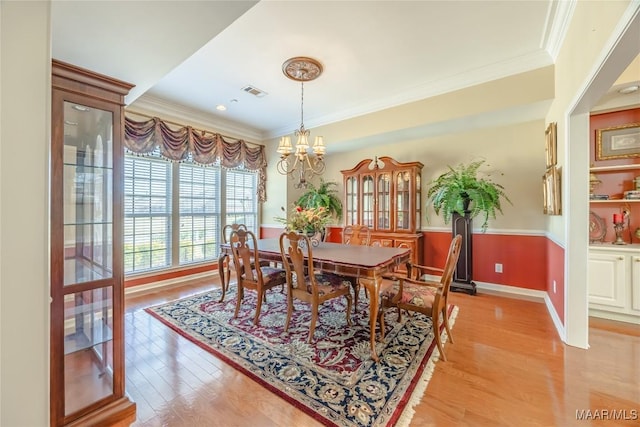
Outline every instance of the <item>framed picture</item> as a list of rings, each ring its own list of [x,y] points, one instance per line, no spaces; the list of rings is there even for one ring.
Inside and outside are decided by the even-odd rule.
[[[545,134],[546,146],[545,144],[546,163],[546,167],[549,168],[557,164],[557,126],[556,122],[551,122],[547,127]]]
[[[543,178],[543,198],[544,202],[543,209],[543,213],[549,215],[561,215],[561,175],[560,168],[553,166],[547,170]]]
[[[596,160],[603,160],[640,157],[640,123],[633,123],[629,124],[601,129],[597,129],[596,142]]]

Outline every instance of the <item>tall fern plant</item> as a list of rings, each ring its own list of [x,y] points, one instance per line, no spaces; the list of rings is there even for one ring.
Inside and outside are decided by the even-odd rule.
[[[512,204],[501,185],[494,182],[488,177],[478,177],[478,169],[485,163],[484,159],[465,164],[460,164],[454,168],[448,165],[449,170],[430,182],[427,193],[428,205],[432,206],[437,216],[441,213],[446,225],[450,222],[455,212],[462,216],[467,212],[472,219],[480,214],[483,221],[481,226],[482,232],[486,232],[489,219],[495,219],[498,211],[502,214],[501,198]]]

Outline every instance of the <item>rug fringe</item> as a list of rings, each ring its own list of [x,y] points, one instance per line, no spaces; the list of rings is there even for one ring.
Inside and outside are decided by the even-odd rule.
[[[435,347],[434,350],[433,356],[429,359],[422,374],[415,387],[405,408],[396,422],[395,427],[408,427],[415,413],[414,407],[421,402],[429,382],[435,369],[436,363],[440,358],[439,350]],[[458,307],[455,306],[449,318],[449,324],[451,328],[453,328],[458,312]],[[443,342],[443,346],[448,340],[448,335],[445,328],[441,335]]]

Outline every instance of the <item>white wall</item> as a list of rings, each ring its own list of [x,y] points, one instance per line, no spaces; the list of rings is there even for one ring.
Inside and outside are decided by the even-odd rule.
[[[640,52],[640,0],[627,1],[581,1],[577,2],[569,30],[556,61],[556,80],[557,94],[547,117],[547,122],[558,122],[558,162],[568,174],[563,179],[564,209],[562,217],[549,217],[548,229],[553,239],[565,248],[565,317],[566,343],[588,349],[588,303],[587,299],[588,279],[588,239],[586,233],[588,226],[589,124],[588,113]]]
[[[341,170],[350,169],[363,159],[385,156],[389,156],[401,162],[418,161],[424,164],[422,176],[423,182],[423,228],[438,227],[450,229],[431,209],[425,209],[428,182],[447,170],[447,165],[455,166],[460,163],[467,163],[472,160],[485,159],[486,163],[480,170],[481,175],[489,175],[491,179],[503,186],[513,205],[506,203],[502,206],[504,215],[498,215],[497,219],[489,222],[490,229],[532,232],[542,232],[545,225],[545,217],[542,212],[542,189],[541,182],[545,167],[544,150],[544,121],[539,120],[507,126],[494,127],[415,140],[401,141],[394,141],[387,144],[329,156],[327,160],[327,170],[324,175],[325,179],[338,182],[341,195],[343,186]],[[481,224],[477,222],[474,226],[479,228]]]
[[[428,99],[312,129],[311,135],[323,135],[328,145],[327,169],[323,176],[325,180],[337,182],[342,193],[342,176],[339,170],[350,169],[365,158],[388,156],[402,162],[417,160],[424,164],[423,179],[424,184],[446,170],[446,166],[485,157],[488,165],[483,171],[491,172],[495,181],[503,185],[514,205],[505,204],[502,215],[490,223],[490,228],[539,233],[544,231],[545,221],[542,211],[542,176],[545,171],[544,149],[545,145],[543,118],[554,95],[553,66],[539,69],[493,81]],[[292,188],[291,179],[285,186],[281,176],[275,171],[277,140],[267,141],[267,151],[272,154],[268,159],[268,181],[277,182],[276,193],[269,192],[269,199],[263,207],[263,225],[273,223],[272,216],[281,213],[280,206],[289,206],[300,192]],[[424,210],[425,215],[430,214],[431,222],[423,221],[423,227],[445,227],[444,223],[430,211]],[[423,207],[426,200],[423,193]]]
[[[49,424],[49,270],[48,153],[50,129],[50,3],[46,1],[21,2],[17,1],[1,1],[0,6],[0,297],[0,425],[10,427],[26,427],[45,426]]]

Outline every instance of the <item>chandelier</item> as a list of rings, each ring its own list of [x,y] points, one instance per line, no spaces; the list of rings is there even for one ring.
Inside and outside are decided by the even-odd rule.
[[[277,167],[278,172],[284,175],[297,176],[296,188],[304,187],[308,179],[316,175],[322,174],[325,169],[325,164],[323,159],[326,149],[322,136],[316,136],[311,148],[308,141],[310,133],[304,126],[304,82],[313,81],[322,74],[323,67],[317,60],[306,57],[293,57],[284,62],[282,69],[285,75],[290,79],[301,82],[301,127],[293,133],[298,140],[293,148],[290,136],[284,136],[280,140],[277,152],[281,155]]]

